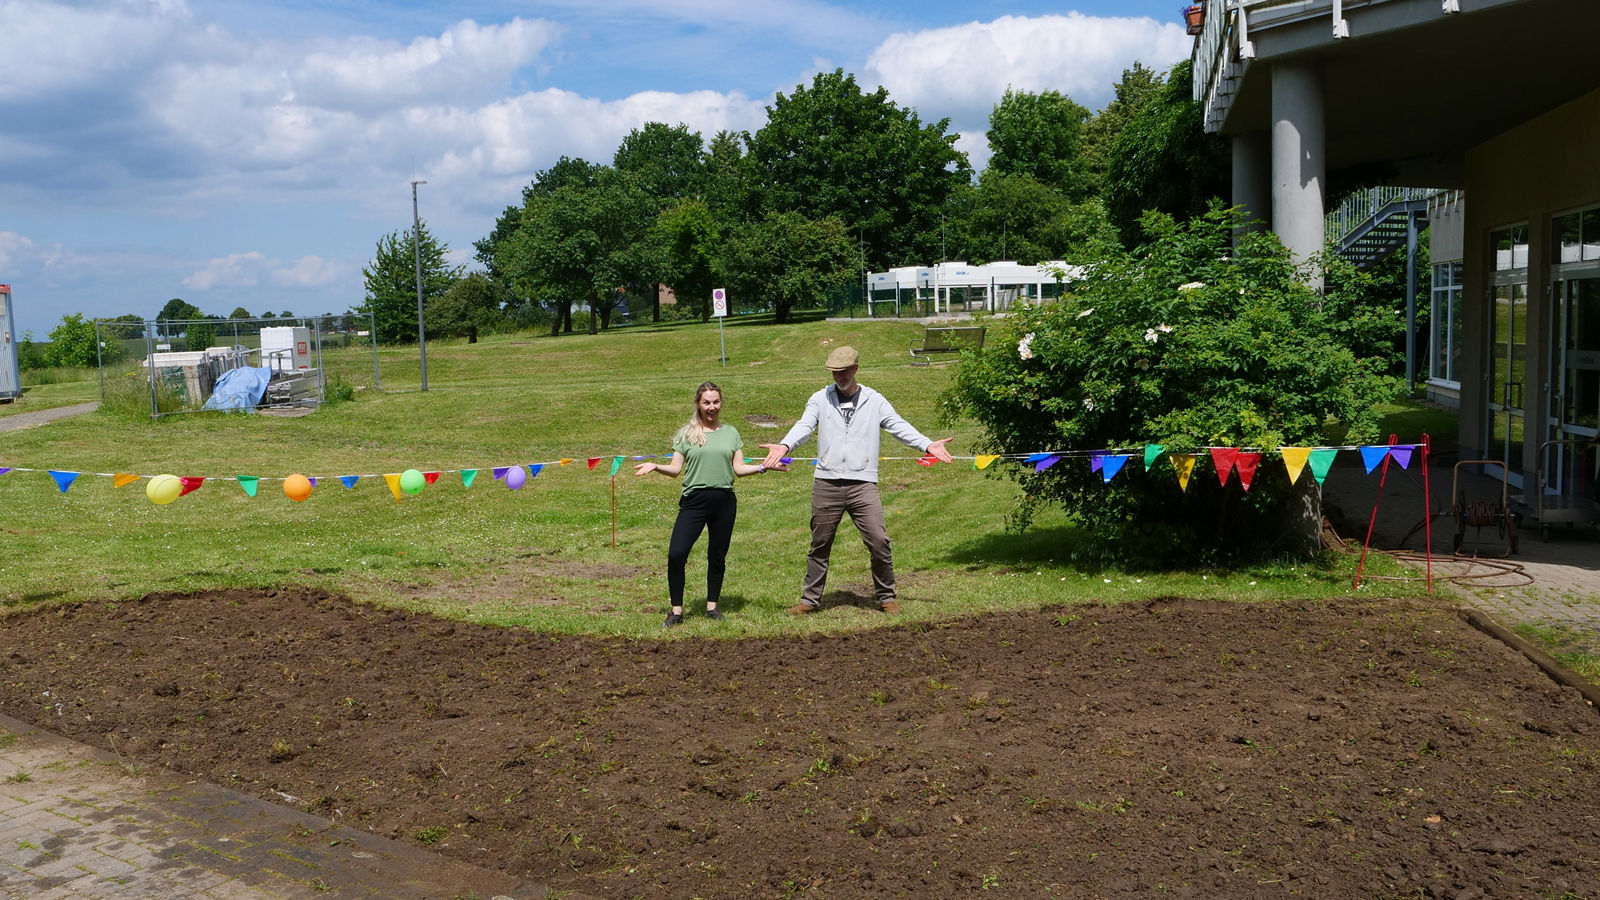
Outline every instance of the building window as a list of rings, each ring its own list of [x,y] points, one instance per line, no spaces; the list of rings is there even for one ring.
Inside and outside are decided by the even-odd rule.
[[[1526,269],[1529,263],[1528,256],[1529,246],[1527,225],[1522,224],[1495,231],[1490,235],[1494,248],[1494,271],[1501,272]]]
[[[1463,266],[1460,260],[1434,266],[1431,294],[1431,354],[1430,375],[1432,379],[1458,383],[1458,365],[1461,351],[1462,295]]]
[[[1553,223],[1552,262],[1557,264],[1590,261],[1600,261],[1600,207],[1556,217]]]

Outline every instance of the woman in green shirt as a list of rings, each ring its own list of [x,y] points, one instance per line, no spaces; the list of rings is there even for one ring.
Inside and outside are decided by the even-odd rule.
[[[641,462],[635,469],[636,476],[656,472],[672,477],[684,475],[679,512],[670,540],[668,554],[668,580],[671,609],[664,623],[669,628],[682,623],[686,563],[692,548],[703,530],[708,531],[706,616],[717,621],[724,617],[717,609],[737,506],[732,484],[736,477],[759,474],[767,469],[766,464],[751,465],[742,460],[742,439],[735,428],[719,420],[723,402],[721,389],[714,383],[704,382],[695,391],[694,412],[687,424],[675,435],[670,463]]]

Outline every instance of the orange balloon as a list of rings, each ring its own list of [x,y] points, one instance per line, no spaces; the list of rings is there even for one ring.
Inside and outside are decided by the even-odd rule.
[[[298,474],[294,474],[284,479],[283,490],[286,496],[291,500],[298,502],[308,499],[312,492],[312,485],[308,477]]]

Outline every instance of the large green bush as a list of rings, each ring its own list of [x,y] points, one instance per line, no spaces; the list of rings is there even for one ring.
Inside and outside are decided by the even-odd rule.
[[[1271,235],[1254,234],[1231,247],[1232,213],[1215,207],[1184,225],[1155,212],[1142,220],[1149,242],[1132,252],[1106,248],[1064,300],[1050,306],[1025,308],[991,327],[1003,331],[981,351],[968,353],[941,403],[945,415],[974,417],[986,430],[979,451],[1010,454],[1049,451],[1077,453],[1042,471],[1009,463],[998,470],[1018,479],[1026,491],[1013,523],[1024,527],[1040,504],[1061,504],[1084,526],[1103,561],[1151,565],[1235,561],[1272,552],[1284,530],[1283,514],[1291,491],[1283,466],[1269,453],[1247,493],[1234,480],[1223,489],[1207,459],[1197,465],[1186,493],[1166,457],[1143,471],[1142,447],[1160,443],[1170,452],[1206,452],[1207,447],[1323,446],[1374,437],[1376,403],[1398,393],[1399,383],[1381,373],[1381,362],[1359,358],[1337,337],[1317,295],[1303,284],[1285,249]],[[1109,485],[1090,467],[1087,453],[1117,448],[1136,455]]]

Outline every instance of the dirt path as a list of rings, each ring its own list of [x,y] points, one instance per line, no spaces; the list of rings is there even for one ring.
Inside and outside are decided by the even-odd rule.
[[[1165,892],[1180,896],[1593,896],[1600,891],[1600,722],[1590,704],[1446,609],[1381,601],[1231,605],[1173,602],[1024,612],[843,635],[745,641],[588,639],[489,629],[356,604],[315,592],[223,592],[54,608],[0,619],[0,711],[53,730],[143,760],[270,799],[288,793],[314,814],[562,888],[607,897],[940,897],[995,888],[1000,896],[1139,897]]]
[[[0,432],[13,431],[45,424],[61,419],[91,413],[98,409],[100,405],[99,401],[90,402],[43,410],[19,413],[8,416],[0,417]]]

